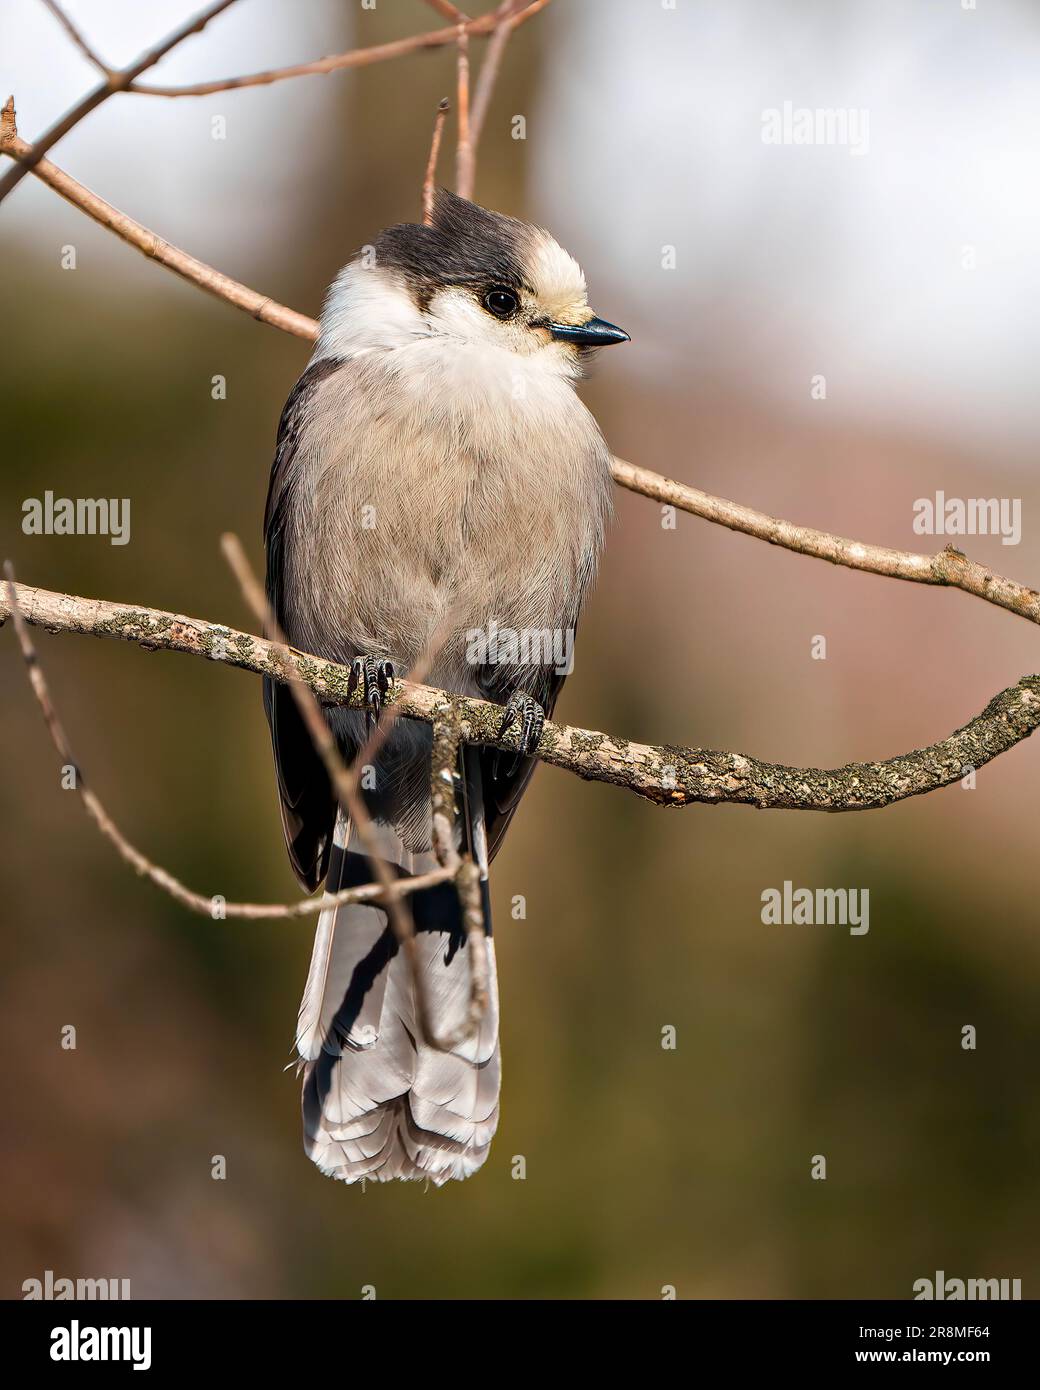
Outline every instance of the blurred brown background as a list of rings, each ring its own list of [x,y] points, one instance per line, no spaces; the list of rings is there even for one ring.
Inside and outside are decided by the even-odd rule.
[[[835,817],[693,807],[674,814],[548,768],[540,770],[493,874],[503,1015],[503,1118],[487,1167],[461,1186],[344,1188],[321,1177],[300,1152],[297,1081],[284,1071],[314,923],[242,925],[193,918],[117,863],[59,777],[9,631],[0,634],[4,843],[0,1294],[16,1298],[31,1275],[129,1277],[135,1297],[401,1297],[660,1297],[908,1297],[918,1277],[1019,1277],[1027,1298],[1038,1291],[1037,744],[1025,743],[960,787],[879,812]],[[1022,498],[1022,544],[969,537],[969,554],[1026,583],[1039,580],[1035,318],[1024,311],[1038,285],[1038,18],[1031,6],[779,3],[555,3],[511,41],[478,163],[478,200],[550,226],[585,265],[596,310],[632,331],[633,344],[605,357],[584,394],[618,455],[776,514],[890,546],[934,550],[944,541],[912,534],[914,499],[934,495]],[[259,529],[278,413],[308,350],[151,266],[30,178],[4,206],[1,547],[26,583],[251,625],[216,548],[222,530],[239,531],[260,565]],[[737,749],[797,765],[886,757],[943,737],[1038,662],[1034,627],[965,596],[836,570],[681,516],[672,532],[652,502],[621,493],[600,581],[585,617],[561,718],[636,738]],[[433,107],[453,86],[453,58],[447,49],[361,70],[193,100],[114,99],[57,149],[55,161],[170,239],[283,302],[313,314],[337,268],[382,225],[415,217]],[[168,654],[41,632],[38,647],[86,776],[135,842],[199,891],[254,901],[292,898],[257,679]],[[155,74],[177,82],[276,65],[439,25],[421,0],[352,4],[244,0]],[[35,0],[7,0],[0,96],[13,89],[28,139],[90,85],[90,72]],[[870,150],[769,148],[760,141],[761,110],[787,101],[870,109]],[[55,495],[131,497],[132,542],[22,535],[22,501]],[[870,888],[870,932],[761,924],[760,893],[795,885]],[[123,62],[190,11],[184,0],[69,4],[110,60]],[[809,1180],[812,1155],[827,1155],[827,1182]],[[827,401],[809,398],[813,373],[828,376]],[[227,1156],[227,1181],[210,1178],[214,1154]],[[961,1050],[963,1025],[978,1029],[977,1051]]]

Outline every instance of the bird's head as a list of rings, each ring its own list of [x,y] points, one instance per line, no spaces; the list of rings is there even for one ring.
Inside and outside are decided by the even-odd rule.
[[[446,190],[436,190],[431,224],[398,224],[381,232],[370,251],[348,266],[331,290],[321,326],[328,351],[341,351],[369,347],[398,347],[422,338],[439,337],[470,346],[502,350],[528,357],[541,353],[564,373],[575,374],[582,360],[599,348],[628,340],[628,333],[596,316],[588,304],[585,279],[579,265],[545,230],[485,209]]]

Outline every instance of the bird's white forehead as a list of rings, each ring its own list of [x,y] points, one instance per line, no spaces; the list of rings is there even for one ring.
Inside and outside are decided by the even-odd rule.
[[[526,268],[540,305],[557,321],[581,323],[589,317],[585,277],[578,263],[548,232],[538,229],[533,232]]]

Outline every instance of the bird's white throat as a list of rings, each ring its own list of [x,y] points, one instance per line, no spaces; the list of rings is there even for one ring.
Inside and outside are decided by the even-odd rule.
[[[320,334],[312,361],[333,357],[347,359],[378,352],[395,354],[394,370],[400,379],[422,385],[432,369],[438,377],[447,377],[458,391],[507,397],[518,402],[561,383],[573,383],[580,374],[577,356],[564,345],[521,328],[512,335],[503,334],[503,325],[493,322],[469,292],[449,285],[435,293],[425,311],[415,302],[406,284],[395,273],[354,260],[341,271],[328,292],[321,319]]]

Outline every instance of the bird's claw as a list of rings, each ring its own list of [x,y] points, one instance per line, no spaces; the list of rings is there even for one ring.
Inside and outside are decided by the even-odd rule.
[[[523,692],[516,692],[506,704],[498,733],[500,740],[515,724],[519,723],[518,748],[506,775],[512,777],[525,757],[531,756],[537,747],[544,727],[545,713],[541,705],[529,695]],[[500,750],[495,761],[494,774],[498,775],[502,755]]]
[[[370,732],[377,723],[387,694],[396,677],[393,663],[388,659],[368,655],[356,657],[351,664],[350,691],[361,690],[366,719],[366,730]]]

